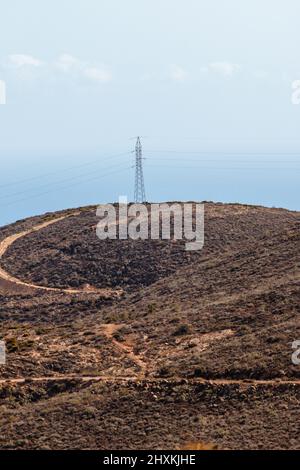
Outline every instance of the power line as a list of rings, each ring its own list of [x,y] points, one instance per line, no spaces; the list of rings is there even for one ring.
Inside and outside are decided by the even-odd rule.
[[[300,153],[282,152],[221,152],[162,150],[148,150],[147,167],[153,168],[184,169],[192,169],[220,171],[229,170],[234,170],[241,171],[250,170],[299,171],[300,167],[297,168],[276,166],[279,162],[281,164],[291,163],[298,164],[297,160],[283,161],[265,158],[260,157],[291,156],[300,157]],[[119,162],[114,165],[108,167],[96,169],[83,174],[72,176],[44,184],[35,188],[29,188],[13,193],[0,196],[0,200],[22,195],[32,191],[37,191],[46,187],[50,187],[50,189],[27,197],[9,202],[0,206],[8,206],[26,201],[30,199],[38,198],[55,191],[63,191],[68,188],[84,183],[100,179],[104,177],[131,169],[134,166],[119,167],[124,162]],[[141,138],[137,137],[135,148],[134,152],[124,152],[116,154],[108,155],[102,158],[102,162],[130,154],[135,153],[135,177],[134,198],[135,202],[145,202],[146,198],[143,169],[143,158]],[[0,188],[8,187],[29,182],[49,176],[59,174],[63,171],[69,171],[82,168],[86,166],[98,164],[100,159],[97,159],[61,170],[56,171],[0,185]],[[206,158],[189,158],[172,156],[172,154],[183,155],[191,155],[206,156]],[[105,171],[116,168],[116,170],[86,179],[82,179],[94,174],[97,171]],[[209,155],[215,156],[219,155],[225,157],[238,157],[233,159],[212,158],[208,158]],[[205,166],[204,163],[218,163],[218,165],[212,166]],[[67,185],[63,184],[76,180],[80,180],[72,184]],[[270,166],[266,167],[257,165],[270,163]],[[163,164],[157,164],[154,160],[159,160]],[[151,155],[156,153],[160,153],[159,157]],[[255,156],[260,158],[257,160],[250,158]],[[234,166],[234,164],[243,165],[239,167]],[[193,163],[190,165],[185,165],[185,163]],[[64,186],[56,188],[59,184]],[[170,156],[164,156],[164,154],[170,154]],[[177,162],[182,164],[176,166]]]
[[[57,174],[59,174],[63,171],[70,171],[76,169],[82,168],[86,166],[88,166],[99,163],[99,158],[95,159],[97,160],[94,160],[78,165],[59,170],[58,170],[44,174],[42,174],[28,178],[7,183],[3,184],[0,185],[0,188],[12,186],[40,179]],[[102,161],[106,161],[123,156],[131,154],[132,153],[128,151],[126,152],[109,155],[102,159]]]
[[[41,197],[54,191],[50,190],[45,192],[33,195],[26,198],[21,199],[4,204],[0,205],[0,207],[8,206],[26,201],[30,199]],[[119,173],[127,170],[132,169],[132,166],[127,166],[129,167],[122,168],[118,170],[113,171],[97,177],[88,179],[80,182],[81,183],[85,183],[96,180],[110,175],[113,174]],[[70,185],[68,185],[58,189],[58,191],[63,191],[72,187],[76,186],[78,183],[74,183]]]
[[[173,162],[171,161],[196,162],[200,162],[198,163],[206,162],[227,163],[227,162],[234,163],[261,163],[259,162],[266,163],[298,163],[298,161],[296,160],[266,160],[258,159],[260,160],[247,159],[249,160],[243,159],[225,159],[223,160],[219,158],[220,159],[194,159],[190,158],[160,157],[152,157],[152,156],[148,154],[149,155],[145,157],[145,160],[150,161],[156,160],[163,161],[168,161]],[[300,164],[300,159],[299,162]]]
[[[162,154],[166,153],[175,154],[180,154],[182,155],[186,154],[209,155],[219,155],[244,156],[242,155],[251,156],[260,156],[258,157],[265,156],[291,156],[300,157],[300,152],[266,152],[262,151],[260,152],[256,151],[248,152],[244,152],[234,151],[236,152],[228,151],[221,151],[213,150],[215,151],[207,150],[209,151],[199,150],[194,151],[182,150],[183,151],[177,150],[173,150],[165,149],[161,150],[153,149],[147,149],[147,153],[157,153]]]
[[[270,167],[231,167],[233,166],[227,167],[222,167],[216,166],[212,167],[202,166],[195,166],[197,165],[190,166],[180,165],[182,166],[166,165],[154,165],[148,164],[147,167],[158,168],[162,168],[160,167],[172,169],[174,168],[181,169],[179,168],[186,169],[199,169],[224,170],[243,170],[241,171],[250,170],[265,170],[269,171],[273,170],[277,170],[295,171],[299,170],[300,172],[300,167],[296,168],[288,167],[276,167],[278,168]]]
[[[5,196],[0,196],[0,200],[28,193],[34,189],[35,191],[46,187],[58,185],[62,183],[66,183],[66,182],[75,180],[79,178],[80,179],[85,176],[90,176],[90,175],[95,173],[95,171],[91,172],[85,173],[84,174],[78,175],[63,179],[58,181],[45,184],[46,185],[39,186],[35,188],[29,188],[29,189],[10,194],[4,195]],[[107,167],[101,169],[101,171],[105,170],[109,170],[119,166],[119,162],[118,164]]]

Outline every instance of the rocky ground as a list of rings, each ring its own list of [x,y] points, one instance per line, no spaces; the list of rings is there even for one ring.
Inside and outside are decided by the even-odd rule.
[[[267,386],[207,385],[171,380],[157,384],[150,381],[136,381],[129,383],[110,383],[80,384],[76,381],[54,382],[37,385],[7,386],[1,392],[1,409],[0,422],[1,428],[0,449],[90,449],[118,450],[131,449],[180,449],[190,443],[203,442],[224,449],[284,449],[299,448],[299,388],[291,385],[280,385],[271,388]]]
[[[3,255],[0,266],[16,278],[28,283],[59,288],[120,289],[124,293],[118,298],[105,298],[96,292],[74,294],[21,288],[0,279],[0,339],[6,340],[8,352],[7,366],[0,366],[0,389],[1,429],[0,448],[177,448],[189,442],[210,442],[222,448],[300,448],[298,426],[300,366],[292,365],[292,342],[300,338],[300,259],[299,212],[240,205],[205,203],[205,247],[200,252],[185,252],[183,242],[167,241],[100,241],[96,236],[97,217],[94,208],[80,208],[78,214],[16,240]],[[77,213],[79,209],[27,219],[0,229],[0,240],[55,217]],[[7,379],[44,377],[40,382],[10,383]],[[100,378],[98,382],[82,382],[81,377]]]

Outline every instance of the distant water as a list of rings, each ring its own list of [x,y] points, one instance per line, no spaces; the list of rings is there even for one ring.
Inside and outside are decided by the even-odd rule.
[[[144,168],[147,200],[151,201],[180,200],[209,200],[225,202],[237,202],[300,210],[300,159],[295,155],[280,156],[269,154],[262,157],[247,155],[203,155],[157,154],[149,152]],[[7,161],[3,166],[0,177],[0,226],[4,225],[29,216],[60,209],[104,202],[116,201],[120,195],[126,195],[132,201],[134,178],[134,168],[129,168],[134,159],[130,156],[120,161],[100,163],[94,166],[60,170],[69,166],[67,161],[65,165],[56,161],[52,167],[47,160],[47,165],[22,164],[17,166]]]

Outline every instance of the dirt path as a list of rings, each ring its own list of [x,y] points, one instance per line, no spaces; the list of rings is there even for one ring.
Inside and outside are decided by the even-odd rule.
[[[58,292],[62,292],[72,294],[100,294],[101,296],[109,298],[114,297],[119,297],[123,294],[121,290],[104,288],[105,289],[100,289],[89,287],[82,289],[69,289],[41,286],[26,282],[14,277],[2,268],[0,266],[0,279],[7,281],[14,286],[21,286],[32,289],[45,291]],[[79,212],[74,212],[74,213],[65,215],[42,223],[35,226],[30,229],[9,236],[0,242],[0,259],[1,259],[9,247],[17,240],[25,236],[40,230],[56,223],[66,218],[78,215],[81,213]]]
[[[147,368],[146,363],[142,360],[140,356],[134,353],[134,347],[127,342],[119,342],[114,338],[114,334],[124,325],[112,324],[107,324],[102,326],[102,330],[104,334],[117,348],[122,350],[138,367],[140,371],[139,377],[145,377]]]
[[[209,379],[201,378],[185,379],[181,377],[171,377],[169,378],[147,378],[146,381],[150,383],[178,383],[183,381],[187,383],[198,383],[210,385],[240,385],[245,387],[262,385],[269,386],[274,386],[289,385],[300,386],[300,379],[290,380],[274,379],[266,380],[244,379],[246,380],[230,379]],[[7,379],[0,379],[0,384],[20,384],[28,382],[28,383],[33,382],[34,383],[55,381],[78,380],[85,382],[131,382],[139,382],[145,380],[145,379],[135,376],[117,376],[113,377],[104,375],[96,376],[89,376],[69,375],[61,376],[32,377]]]
[[[62,375],[31,377],[25,377],[5,379],[0,379],[0,384],[13,384],[36,383],[58,381],[77,380],[83,382],[99,382],[112,383],[137,382],[146,381],[150,383],[179,383],[183,381],[186,383],[193,383],[211,385],[238,385],[243,388],[247,388],[251,386],[268,386],[277,387],[283,385],[287,385],[300,386],[300,379],[290,379],[286,380],[281,378],[257,380],[259,379],[208,379],[200,377],[196,377],[191,379],[186,379],[182,377],[172,377],[166,378],[146,377],[147,366],[140,356],[135,353],[132,345],[125,342],[119,342],[114,338],[114,334],[123,326],[119,324],[106,324],[101,326],[101,329],[104,334],[116,347],[124,352],[140,369],[140,373],[134,376],[124,375],[113,376],[104,374],[95,376],[73,375]]]

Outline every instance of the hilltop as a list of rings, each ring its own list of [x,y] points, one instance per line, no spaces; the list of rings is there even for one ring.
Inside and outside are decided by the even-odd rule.
[[[8,346],[8,363],[0,367],[1,427],[0,448],[175,448],[192,441],[212,442],[222,448],[300,448],[299,436],[292,434],[297,425],[300,393],[300,367],[292,364],[292,342],[300,338],[300,212],[245,205],[206,202],[205,207],[205,246],[200,252],[186,252],[182,241],[99,240],[96,236],[96,207],[73,209],[26,219],[0,229],[0,246],[4,247],[0,262],[0,304],[1,336]]]

